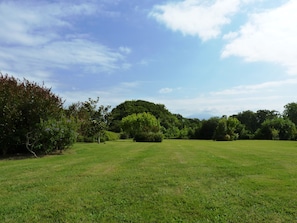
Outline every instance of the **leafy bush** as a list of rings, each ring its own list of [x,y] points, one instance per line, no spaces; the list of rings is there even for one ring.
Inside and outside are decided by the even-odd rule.
[[[120,138],[118,133],[113,132],[109,131],[104,131],[104,134],[102,138],[103,141],[114,141],[119,139]]]
[[[38,126],[39,131],[35,135],[36,138],[34,140],[38,143],[32,147],[35,151],[39,151],[47,153],[51,152],[55,150],[62,150],[67,148],[72,145],[76,141],[77,135],[76,131],[77,127],[76,123],[73,119],[69,119],[62,116],[59,120],[54,119],[50,119],[46,121],[41,120]]]
[[[140,132],[142,133],[137,133],[134,138],[135,141],[138,142],[162,142],[163,138],[163,134],[159,132],[158,133],[150,132]]]
[[[48,150],[41,143],[40,133],[42,125],[41,120],[48,124],[54,121],[60,122],[61,117],[63,114],[63,103],[61,99],[50,91],[52,90],[42,86],[41,86],[36,83],[29,82],[28,80],[21,81],[13,77],[6,75],[5,76],[0,73],[0,152],[4,155],[7,153],[13,154],[19,152],[23,153],[29,151],[34,154],[33,149],[38,148],[39,151]],[[50,138],[49,141],[54,141],[54,138]],[[65,145],[68,143],[66,142],[59,145]]]
[[[128,139],[129,138],[129,134],[125,132],[121,132],[120,135],[120,139]]]

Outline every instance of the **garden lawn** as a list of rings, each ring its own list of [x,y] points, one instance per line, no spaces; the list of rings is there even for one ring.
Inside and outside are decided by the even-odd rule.
[[[238,141],[230,142],[171,140],[166,140],[161,143],[138,143],[130,141],[107,142],[106,144],[89,144],[77,143],[69,150],[60,155],[51,155],[36,159],[32,158],[20,159],[0,159],[0,222],[134,222],[267,222],[297,222],[297,142],[289,141]]]

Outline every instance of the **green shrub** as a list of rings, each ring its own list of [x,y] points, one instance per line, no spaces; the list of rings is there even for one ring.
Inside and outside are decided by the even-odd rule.
[[[129,138],[129,134],[125,132],[121,132],[120,135],[120,139],[128,139]]]
[[[108,131],[104,131],[104,135],[102,137],[103,140],[106,141],[114,141],[119,139],[120,138],[119,134],[114,132]]]
[[[163,134],[159,132],[160,133],[147,132],[149,133],[145,132],[140,132],[142,133],[137,133],[134,138],[135,141],[138,142],[162,142],[163,138]]]

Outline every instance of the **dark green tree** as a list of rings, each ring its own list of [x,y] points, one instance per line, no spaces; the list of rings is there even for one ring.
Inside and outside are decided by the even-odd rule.
[[[259,139],[272,139],[289,140],[296,139],[296,133],[297,133],[295,124],[291,121],[288,119],[279,118],[275,118],[273,119],[268,119],[262,123],[261,127],[257,130],[256,135],[255,137]]]
[[[36,83],[24,79],[23,81],[7,75],[0,74],[0,149],[2,154],[11,153],[22,153],[29,151],[36,156],[36,152],[43,152],[48,151],[47,145],[41,143],[41,138],[40,131],[43,131],[41,123],[51,120],[61,124],[60,120],[63,116],[63,103],[61,98],[52,93],[50,89]],[[54,141],[56,140],[52,139],[50,140]],[[61,146],[59,149],[63,149]]]
[[[253,135],[257,129],[257,128],[261,127],[257,124],[257,114],[252,111],[249,110],[241,112],[234,116],[235,117],[244,125],[246,130],[247,130],[250,135]],[[265,118],[266,120],[266,116],[265,114]],[[260,117],[259,120],[261,119]]]
[[[284,117],[289,119],[290,120],[296,125],[297,125],[297,103],[292,102],[294,103],[289,103],[284,106],[285,110],[284,109],[283,115]]]
[[[256,117],[257,129],[260,128],[262,123],[268,119],[269,120],[280,117],[280,113],[277,111],[273,110],[269,110],[263,109],[265,110],[261,109],[263,110],[258,110],[256,113]]]
[[[213,138],[215,131],[220,119],[219,117],[211,117],[210,119],[206,120],[202,120],[201,124],[201,128],[196,129],[195,135],[197,139],[213,139]]]

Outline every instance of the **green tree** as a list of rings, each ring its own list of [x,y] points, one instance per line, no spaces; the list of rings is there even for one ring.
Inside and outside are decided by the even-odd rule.
[[[89,100],[84,102],[78,102],[70,105],[66,111],[67,117],[74,117],[78,124],[78,128],[79,140],[82,141],[92,142],[97,141],[100,143],[101,137],[107,129],[109,124],[109,117],[110,113],[109,112],[110,106],[104,106],[102,105],[98,106],[99,101],[99,97],[95,100],[89,98]]]
[[[160,130],[160,124],[156,117],[149,113],[146,112],[142,112],[144,113],[133,114],[123,118],[121,122],[122,129],[135,139],[135,137],[139,134],[158,133]]]
[[[135,100],[130,101],[126,101],[115,107],[111,112],[111,122],[109,128],[111,131],[120,132],[121,130],[121,121],[123,118],[133,114],[136,114],[146,112],[151,114],[156,117],[159,121],[161,126],[163,127],[162,130],[165,136],[170,138],[174,138],[179,136],[179,131],[175,132],[177,126],[178,129],[182,129],[180,122],[177,117],[178,116],[169,112],[164,105],[160,104],[154,104],[154,103],[141,100]],[[176,136],[171,134],[176,133]]]
[[[156,118],[156,117],[149,113],[145,112],[141,113],[129,115],[123,118],[121,124],[122,128],[125,132],[129,133],[131,137],[134,137],[137,133],[142,132],[157,132],[160,130],[160,126],[159,122]]]
[[[238,131],[237,133],[238,127],[241,123],[240,122],[237,118],[231,117],[227,118],[226,116],[223,116],[219,121],[215,131],[214,138],[216,140],[221,141],[225,141],[234,140],[238,139],[239,135]]]
[[[296,125],[297,125],[297,103],[289,103],[284,106],[285,110],[284,109],[283,115],[284,117],[289,119],[290,120]]]
[[[288,140],[295,139],[297,131],[296,132],[296,127],[294,123],[288,119],[279,118],[276,118],[272,119],[268,119],[262,123],[261,128],[258,129],[255,137],[259,139],[273,139]]]
[[[40,128],[41,120],[45,121],[52,120],[59,121],[63,115],[63,104],[61,98],[52,93],[50,89],[36,83],[27,80],[21,81],[13,77],[7,75],[3,75],[0,72],[0,149],[2,154],[19,152],[23,153],[27,150],[34,154],[36,157],[36,152],[44,152],[48,149],[40,144]]]
[[[268,119],[268,120],[272,120],[272,119],[280,117],[280,113],[277,111],[273,110],[269,110],[263,109],[265,110],[261,109],[263,110],[258,110],[256,113],[257,125],[256,129],[260,128],[262,123]]]
[[[257,123],[257,114],[252,111],[249,110],[241,112],[234,116],[235,117],[245,126],[245,128],[251,135],[254,134],[258,127],[259,127]],[[266,119],[266,114],[265,117],[264,119]],[[261,119],[260,117],[259,120]]]
[[[216,128],[218,125],[220,118],[218,117],[211,117],[210,119],[206,120],[202,120],[201,124],[201,128],[196,129],[195,138],[200,139],[213,139],[213,138]]]

